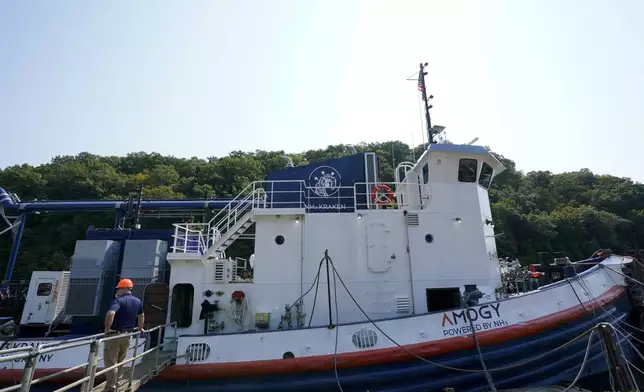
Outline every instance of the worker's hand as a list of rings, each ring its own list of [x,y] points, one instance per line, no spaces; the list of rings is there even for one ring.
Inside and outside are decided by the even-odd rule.
[[[144,333],[145,331],[146,330],[142,327],[139,327],[138,330],[140,333]]]

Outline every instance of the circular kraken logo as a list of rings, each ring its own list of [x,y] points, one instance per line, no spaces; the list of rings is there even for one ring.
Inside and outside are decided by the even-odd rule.
[[[341,185],[341,177],[339,172],[335,168],[328,166],[319,166],[310,173],[309,178],[309,186],[313,193],[321,197],[328,197],[333,196],[338,192]]]

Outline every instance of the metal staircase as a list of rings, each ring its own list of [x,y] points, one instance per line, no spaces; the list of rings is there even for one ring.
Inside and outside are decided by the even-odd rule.
[[[265,206],[266,200],[266,193],[263,188],[259,188],[255,182],[250,184],[223,209],[212,218],[208,223],[209,230],[212,234],[212,239],[209,243],[209,247],[204,256],[206,258],[216,257],[223,252],[249,228],[254,222],[254,216],[253,212],[254,208]]]

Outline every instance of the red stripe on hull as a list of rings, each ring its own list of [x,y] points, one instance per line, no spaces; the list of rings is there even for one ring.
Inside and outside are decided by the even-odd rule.
[[[331,370],[334,368],[334,355],[320,355],[307,357],[226,363],[218,363],[179,365],[174,365],[163,371],[157,378],[164,380],[180,380],[188,378],[192,380],[256,376]],[[615,302],[626,290],[621,286],[615,286],[596,299],[565,310],[529,321],[524,324],[517,324],[493,330],[476,333],[481,345],[492,345],[535,335],[541,332],[570,322],[592,313],[602,307]],[[337,368],[347,368],[405,361],[415,358],[399,347],[337,354]],[[460,336],[436,341],[431,341],[403,346],[408,350],[421,357],[431,357],[475,348],[475,341],[469,336]]]
[[[199,380],[285,374],[332,370],[334,366],[334,355],[321,355],[299,358],[220,363],[173,365],[154,378],[160,380]],[[489,331],[478,332],[477,336],[481,345],[492,345],[535,335],[546,330],[558,327],[581,318],[617,301],[626,292],[623,286],[615,286],[597,298],[574,307],[520,324],[516,324]],[[407,361],[414,358],[410,354],[398,347],[337,354],[337,368],[347,368]],[[441,340],[412,344],[403,347],[421,357],[431,357],[476,348],[472,338],[468,336],[460,336]],[[18,369],[0,371],[0,385],[14,384],[15,380],[20,380],[23,371],[22,366]],[[69,372],[53,379],[47,383],[73,382],[84,376],[84,369]],[[58,372],[64,369],[37,369],[34,379]]]

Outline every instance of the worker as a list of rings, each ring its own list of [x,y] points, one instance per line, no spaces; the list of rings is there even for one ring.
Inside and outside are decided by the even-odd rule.
[[[127,334],[133,332],[136,326],[139,332],[144,333],[144,317],[142,301],[132,295],[133,284],[130,279],[121,279],[116,286],[116,298],[113,300],[105,317],[105,332],[106,336],[112,336],[116,334]],[[104,363],[106,368],[117,364],[124,361],[127,355],[130,343],[130,336],[120,338],[114,338],[104,342]],[[116,391],[117,383],[122,376],[124,368],[122,366],[106,373],[107,383],[105,391]]]

